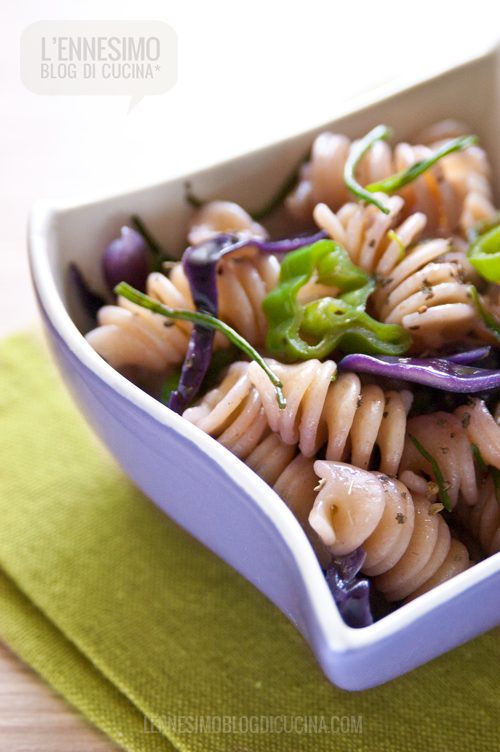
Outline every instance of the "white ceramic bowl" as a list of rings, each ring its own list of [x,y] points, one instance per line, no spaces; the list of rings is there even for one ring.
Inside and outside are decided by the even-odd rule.
[[[68,285],[68,264],[74,260],[94,289],[105,289],[100,273],[100,254],[134,213],[139,215],[167,248],[181,254],[184,248],[186,225],[190,210],[183,199],[185,177],[130,193],[80,204],[41,202],[33,209],[29,236],[32,273],[49,340],[63,375],[85,417],[137,485],[169,515],[251,581],[287,615],[307,639],[327,676],[343,689],[358,690],[378,685],[423,663],[486,630],[500,624],[500,554],[495,555],[366,628],[356,630],[346,626],[340,616],[306,536],[288,508],[264,482],[222,446],[125,379],[96,354],[81,335],[90,325]],[[489,153],[498,182],[500,175],[500,103],[497,74],[499,56],[496,50],[421,82],[392,88],[355,103],[327,125],[188,177],[196,193],[207,199],[224,198],[234,200],[252,212],[272,195],[305,153],[316,134],[327,127],[357,138],[382,121],[394,128],[399,140],[409,138],[424,126],[451,117],[468,123]]]

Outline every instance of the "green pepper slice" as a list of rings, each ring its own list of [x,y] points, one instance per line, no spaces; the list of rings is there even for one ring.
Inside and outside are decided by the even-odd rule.
[[[496,283],[500,281],[500,225],[498,225],[481,235],[471,244],[467,252],[467,257],[470,262],[483,278],[490,282]]]
[[[344,248],[332,240],[323,240],[288,254],[282,262],[278,286],[263,300],[263,308],[269,327],[266,348],[274,356],[281,360],[292,361],[315,358],[322,359],[334,350],[372,354],[399,355],[406,351],[412,342],[410,333],[401,326],[384,324],[375,320],[365,312],[367,300],[376,287],[373,277],[353,264]],[[337,297],[327,296],[302,305],[298,300],[299,291],[311,278],[316,270],[318,283],[338,288],[341,294]]]

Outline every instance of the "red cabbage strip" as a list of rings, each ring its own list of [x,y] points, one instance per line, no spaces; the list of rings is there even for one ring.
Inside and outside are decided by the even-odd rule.
[[[326,579],[341,615],[346,623],[350,626],[356,628],[368,626],[373,623],[369,600],[370,586],[367,579],[358,579],[357,576],[366,558],[366,552],[360,547],[347,556],[334,558],[328,567],[326,573]]]
[[[491,348],[490,346],[485,346],[472,350],[453,354],[453,355],[444,357],[443,359],[453,363],[460,364],[468,364],[478,360],[482,359],[487,356],[490,352]]]
[[[183,267],[190,286],[193,299],[197,311],[207,313],[217,318],[218,312],[218,299],[216,279],[216,268],[218,260],[230,249],[234,249],[235,244],[233,236],[220,235],[201,244],[188,248],[183,256]],[[197,324],[193,327],[177,390],[171,392],[168,407],[180,415],[198,392],[210,362],[215,331]]]
[[[261,252],[273,254],[289,252],[323,239],[327,235],[324,230],[313,235],[276,240],[264,241],[252,238],[241,239],[234,235],[222,234],[187,249],[182,260],[184,271],[189,282],[194,303],[198,311],[218,317],[217,266],[220,259],[247,246],[257,246]],[[168,406],[177,413],[181,414],[198,392],[210,362],[213,340],[215,332],[200,325],[195,325],[192,332],[177,391],[171,393]]]
[[[202,382],[211,361],[212,347],[215,331],[195,324],[191,334],[177,390],[171,392],[168,404],[169,408],[180,414],[184,411],[196,394]]]
[[[492,370],[464,365],[464,353],[460,353],[461,361],[457,363],[445,358],[437,358],[419,359],[389,356],[376,357],[362,354],[350,354],[343,358],[338,365],[340,369],[406,380],[430,387],[456,393],[472,393],[500,387],[500,370]],[[479,358],[475,354],[474,361]]]
[[[312,244],[327,237],[327,232],[323,230],[311,235],[303,235],[292,238],[286,238],[266,241],[258,240],[249,240],[245,241],[245,245],[254,245],[258,247],[261,252],[274,254],[287,253],[298,249],[310,244]]]

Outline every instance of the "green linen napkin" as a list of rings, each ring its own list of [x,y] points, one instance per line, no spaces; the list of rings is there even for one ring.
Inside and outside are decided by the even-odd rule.
[[[58,379],[46,353],[31,336],[13,337],[0,345],[0,637],[75,706],[126,750],[184,750],[188,752],[245,752],[335,750],[458,752],[468,750],[491,752],[500,745],[500,630],[491,632],[382,687],[352,694],[328,683],[306,643],[288,620],[254,587],[165,516],[126,479],[80,417]]]

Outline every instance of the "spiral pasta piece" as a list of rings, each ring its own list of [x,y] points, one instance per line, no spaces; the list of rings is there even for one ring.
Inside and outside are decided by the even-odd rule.
[[[159,314],[154,313],[119,296],[117,305],[105,306],[98,311],[98,327],[87,334],[86,338],[90,345],[111,365],[118,369],[127,365],[143,366],[152,371],[166,371],[172,366],[180,364],[185,357],[192,325],[187,322],[169,320]],[[159,273],[150,274],[147,281],[147,293],[154,299],[168,306],[195,310],[188,284],[179,264],[172,271],[170,279]]]
[[[206,204],[196,211],[189,224],[188,240],[191,245],[196,245],[217,236],[222,233],[234,234],[242,239],[253,237],[263,239],[268,237],[267,231],[258,223],[240,206],[233,202],[217,200]]]
[[[171,367],[182,363],[186,354],[192,323],[176,320],[170,320],[133,303],[120,296],[116,305],[105,306],[98,311],[98,327],[87,334],[86,338],[93,348],[115,368],[131,365],[143,366],[151,371],[166,372]],[[262,310],[262,300],[275,286],[279,278],[279,263],[275,256],[258,255],[256,249],[248,248],[240,257],[224,259],[219,263],[218,272],[219,317],[235,329],[254,346],[263,345],[267,332],[267,323]],[[149,274],[147,282],[147,295],[169,307],[195,310],[189,286],[181,265],[177,264],[172,269],[169,278],[159,273]],[[227,347],[227,339],[217,332],[214,341],[214,347]]]
[[[466,195],[460,196],[447,178],[442,164],[444,158],[427,170],[415,180],[400,190],[399,194],[404,198],[406,212],[410,214],[418,211],[423,213],[427,219],[427,234],[432,237],[441,236],[445,237],[460,228],[460,217],[463,210],[463,201]],[[395,172],[406,170],[417,162],[430,158],[434,150],[426,146],[420,145],[413,146],[406,143],[399,143],[394,150],[394,160]]]
[[[217,282],[219,297],[219,317],[235,329],[251,344],[255,347],[263,346],[266,339],[268,326],[262,307],[262,303],[264,299],[278,283],[280,272],[280,263],[274,255],[259,254],[256,248],[246,248],[241,255],[224,259],[219,263]]]
[[[398,196],[391,196],[385,200],[390,210],[387,216],[373,205],[366,206],[354,203],[346,203],[336,215],[324,204],[318,204],[314,210],[314,218],[319,227],[327,231],[332,239],[338,242],[346,248],[352,262],[366,271],[375,274],[381,278],[387,277],[400,260],[402,253],[401,244],[405,248],[419,238],[426,224],[426,216],[420,212],[412,215],[394,229],[398,217],[404,205],[403,199]],[[395,239],[388,232],[393,229],[399,241]]]
[[[411,332],[414,343],[414,351],[440,348],[445,342],[463,340],[473,334],[477,337],[483,336],[481,320],[469,296],[468,284],[477,282],[477,274],[467,260],[459,238],[453,241],[459,250],[452,250],[452,242],[441,238],[420,242],[406,254],[402,250],[415,242],[425,225],[427,216],[418,212],[407,217],[394,231],[397,240],[390,233],[403,206],[403,198],[394,195],[387,200],[391,212],[385,216],[377,207],[347,204],[336,215],[324,204],[317,205],[313,211],[316,224],[328,232],[331,238],[345,246],[353,263],[376,276],[378,287],[371,300],[376,318],[385,323],[401,325]]]
[[[411,495],[408,489],[399,481],[382,474],[370,472],[342,463],[319,460],[315,462],[314,469],[323,482],[309,517],[310,523],[334,556],[347,555],[362,545],[367,555],[362,571],[373,578],[373,584],[390,601],[400,601],[422,588],[434,578],[437,585],[458,571],[447,562],[451,546],[450,530],[441,515],[429,513],[430,501],[418,494]]]
[[[420,444],[435,460],[444,479],[451,506],[455,506],[458,500],[459,491],[461,492],[467,504],[472,505],[477,502],[477,487],[473,456],[468,436],[459,417],[443,411],[427,415],[423,415],[412,418],[408,421],[404,450],[400,465],[400,474],[409,471],[419,476],[427,475],[434,483],[438,481],[432,465],[421,453],[409,436],[414,436]]]
[[[184,411],[183,417],[217,440],[240,459],[245,460],[255,447],[268,429],[268,423],[259,393],[253,386],[247,375],[248,363],[239,361],[232,364],[220,385],[206,394],[199,404]]]
[[[334,212],[348,201],[350,195],[344,183],[344,167],[352,146],[351,142],[345,135],[332,133],[327,131],[319,135],[313,143],[310,161],[302,166],[298,185],[286,199],[286,205],[291,214],[299,220],[310,219],[314,206],[319,203],[326,203]],[[392,164],[390,147],[384,141],[377,141],[361,161],[358,170],[358,174],[361,184],[377,181],[387,177],[392,173]]]
[[[498,486],[498,478],[494,476],[495,470],[482,471],[483,476],[478,487],[478,501],[472,508],[459,503],[458,510],[460,522],[465,526],[477,541],[488,556],[500,552],[500,490]],[[497,422],[498,406],[493,417],[483,401],[477,398],[470,398],[468,404],[461,406],[455,410],[454,415],[460,422],[471,443],[476,445],[484,464],[498,470],[500,466],[500,428]]]
[[[385,323],[401,325],[411,332],[414,343],[414,350],[438,349],[447,343],[482,336],[481,319],[470,298],[468,287],[472,280],[467,260],[461,252],[450,254],[447,241],[438,239],[417,245],[382,283],[374,296],[375,316]]]
[[[234,362],[219,386],[207,394],[199,404],[185,411],[182,416],[216,438],[244,460],[244,455],[233,448],[233,436],[236,419],[249,430],[259,415],[257,442],[267,428],[279,436],[284,445],[298,448],[305,457],[313,457],[326,442],[326,459],[338,460],[350,457],[353,464],[365,469],[370,466],[375,446],[379,447],[381,472],[395,475],[398,470],[405,443],[406,416],[411,406],[413,396],[407,390],[383,392],[377,385],[367,385],[362,387],[358,375],[344,372],[332,383],[336,368],[334,361],[311,360],[297,365],[286,365],[267,360],[282,383],[287,408],[280,410],[274,389],[268,377],[257,363]]]
[[[380,470],[384,473],[397,474],[403,450],[407,414],[411,406],[413,397],[408,390],[383,392],[381,388],[375,385],[361,386],[358,377],[350,372],[342,375],[331,387],[325,401],[324,418],[327,424],[329,441],[326,450],[326,459],[336,461],[350,457],[350,463],[366,470],[371,465],[374,448],[378,445],[380,452]]]
[[[498,500],[498,491],[495,486],[491,471],[485,478],[479,492],[478,504],[471,508],[460,507],[460,519],[465,527],[469,530],[488,556],[500,552],[500,506]]]
[[[455,410],[454,415],[459,419],[464,430],[470,442],[477,446],[483,459],[486,464],[500,469],[500,427],[489,411],[484,401],[477,398],[469,398],[469,404],[461,406]]]
[[[268,422],[272,430],[278,433],[285,444],[294,445],[298,443],[302,453],[309,457],[313,456],[326,439],[325,425],[322,416],[324,401],[332,379],[336,371],[336,365],[334,361],[321,362],[314,359],[295,365],[285,365],[271,360],[267,361],[283,384],[283,393],[286,400],[286,408],[280,411],[274,389],[268,377],[257,363],[253,362],[248,365],[248,376],[261,395]]]
[[[217,271],[218,275],[219,317],[234,328],[253,346],[263,346],[267,333],[267,322],[262,309],[262,302],[267,295],[276,285],[279,279],[280,265],[276,257],[259,253],[257,248],[250,246],[219,262]],[[234,234],[241,239],[267,239],[268,232],[258,223],[238,204],[227,201],[212,201],[197,210],[192,218],[187,239],[192,246],[224,233]]]
[[[327,440],[326,459],[339,460],[351,456],[351,463],[364,469],[369,466],[375,446],[380,448],[380,468],[382,472],[396,474],[403,450],[407,415],[412,399],[411,393],[405,390],[401,392],[391,391],[384,393],[377,385],[362,386],[358,376],[351,373],[343,373],[332,383],[336,370],[334,361],[309,360],[303,363],[292,365],[285,365],[272,361],[268,361],[283,384],[283,390],[287,403],[285,410],[279,409],[273,387],[262,369],[254,362],[248,365],[248,376],[260,393],[269,424],[272,430],[278,433],[286,444],[299,444],[300,451],[307,457],[312,457]]]
[[[495,208],[492,203],[491,170],[486,154],[480,147],[474,145],[464,150],[453,153],[444,158],[441,162],[442,169],[448,182],[452,185],[463,207],[459,222],[459,226],[463,236],[477,222],[492,217],[495,213]],[[428,128],[420,136],[421,142],[430,145],[433,150],[438,149],[450,139],[465,135],[469,132],[467,126],[449,119]]]
[[[444,157],[416,179],[399,191],[406,204],[405,215],[421,212],[426,216],[428,237],[446,236],[454,232],[464,233],[478,220],[492,216],[495,211],[491,201],[490,170],[485,153],[480,147],[472,146]],[[317,203],[324,203],[335,212],[350,199],[343,178],[345,164],[353,145],[346,136],[325,132],[317,137],[312,148],[310,161],[302,167],[299,184],[287,199],[287,206],[292,215],[301,220],[309,219]],[[381,180],[410,167],[418,161],[428,158],[448,139],[453,131],[449,126],[439,129],[439,123],[434,133],[437,138],[434,143],[415,145],[400,142],[393,151],[384,141],[377,141],[358,164],[357,179],[362,186]],[[433,140],[433,135],[430,131],[424,136]]]

